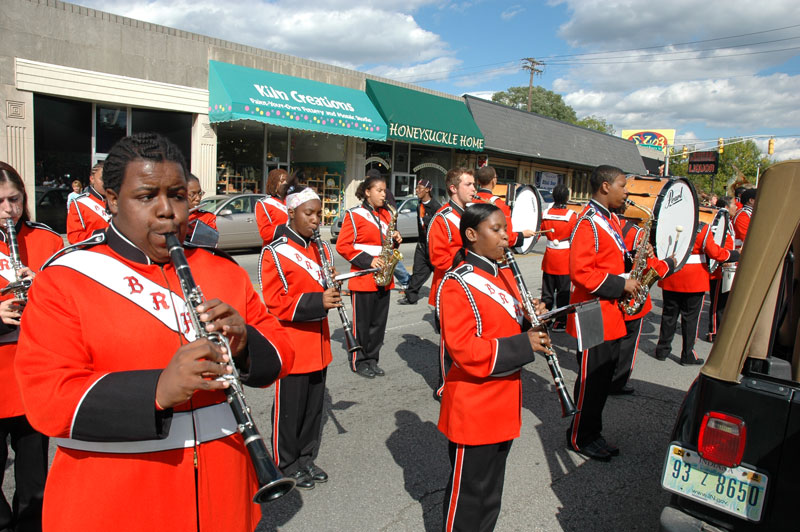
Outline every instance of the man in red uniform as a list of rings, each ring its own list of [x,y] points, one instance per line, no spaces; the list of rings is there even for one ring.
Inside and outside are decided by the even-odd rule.
[[[168,530],[177,532],[252,531],[258,523],[261,509],[251,501],[258,486],[256,474],[224,392],[230,381],[215,378],[232,372],[231,363],[241,368],[247,386],[267,386],[290,371],[295,353],[288,335],[261,302],[246,272],[225,255],[212,249],[188,248],[185,256],[205,300],[195,308],[207,332],[224,335],[229,341],[230,351],[205,338],[198,338],[165,242],[168,232],[183,240],[188,214],[184,158],[176,146],[158,134],[142,133],[121,139],[110,151],[105,166],[106,193],[113,221],[108,230],[67,253],[56,255],[35,279],[25,311],[15,369],[27,415],[35,428],[56,439],[58,447],[45,489],[43,530],[65,532]]]
[[[204,194],[198,177],[190,173],[187,178],[188,184],[187,190],[190,210],[188,223],[187,238],[189,242],[198,242],[192,238],[197,230],[199,222],[216,231],[217,227],[216,222],[216,215],[208,211],[198,208]],[[204,233],[198,230],[198,236]],[[212,245],[209,241],[206,245]],[[206,230],[213,235],[213,232]],[[216,241],[212,244],[216,246]],[[216,236],[218,239],[218,232]]]
[[[415,192],[419,200],[417,211],[418,241],[415,249],[413,271],[403,298],[397,301],[402,305],[415,305],[419,299],[419,292],[422,286],[431,274],[433,270],[428,251],[427,231],[433,217],[441,207],[438,201],[431,196],[432,185],[430,181],[422,179],[417,183]]]
[[[567,431],[568,447],[590,458],[605,461],[619,453],[618,448],[606,442],[602,434],[602,413],[610,388],[619,354],[620,340],[626,333],[625,322],[617,301],[620,297],[634,294],[641,286],[639,282],[622,276],[633,265],[622,237],[620,223],[613,211],[623,205],[627,196],[625,175],[619,168],[603,165],[593,171],[590,180],[593,195],[578,221],[572,234],[570,254],[570,276],[573,287],[570,303],[579,303],[599,297],[603,320],[604,343],[585,350],[578,341],[579,374],[575,386],[574,395],[579,413],[574,416],[572,425]],[[580,340],[575,315],[569,315],[567,332]]]
[[[92,236],[95,231],[107,229],[110,217],[106,209],[105,190],[103,183],[103,162],[99,162],[93,167],[90,179],[90,184],[86,191],[74,199],[69,203],[66,224],[67,235],[68,241],[72,244],[82,241]]]
[[[562,183],[553,188],[554,204],[542,214],[542,231],[554,230],[544,234],[547,240],[546,247],[542,263],[542,295],[541,300],[549,310],[567,305],[570,297],[569,259],[570,251],[570,238],[578,217],[574,211],[567,209],[566,205],[569,198],[569,189]],[[557,320],[552,327],[554,331],[564,331],[565,323]]]
[[[729,291],[722,292],[722,268],[720,264],[714,272],[709,273],[709,288],[710,302],[708,319],[709,323],[709,327],[708,334],[706,338],[708,342],[713,342],[722,319],[727,302]],[[736,204],[732,197],[724,196],[718,199],[716,206],[721,209],[727,209],[729,214],[729,218],[725,241],[723,247],[729,250],[735,250],[733,219],[736,213]]]
[[[285,224],[288,220],[288,212],[285,203],[285,199],[288,187],[287,184],[289,177],[287,171],[282,169],[272,169],[268,175],[266,189],[267,196],[262,199],[257,203],[255,208],[257,225],[264,244],[265,245],[269,244],[274,238],[276,228],[281,225]]]
[[[273,455],[283,473],[295,479],[297,487],[311,490],[316,483],[328,481],[328,475],[313,462],[319,448],[327,366],[332,359],[327,311],[341,306],[341,298],[337,287],[326,287],[326,278],[317,243],[312,241],[313,232],[318,229],[322,216],[322,204],[318,195],[309,187],[286,197],[289,222],[277,228],[274,241],[263,249],[260,259],[260,281],[263,297],[269,311],[278,318],[291,337],[295,346],[299,347],[291,373],[276,383],[273,410]],[[327,243],[323,243],[328,265],[333,263],[331,251]]]
[[[496,170],[492,167],[487,165],[479,169],[476,174],[475,179],[477,188],[477,195],[480,200],[493,204],[499,207],[505,216],[508,230],[509,240],[509,246],[514,247],[525,238],[534,236],[534,230],[527,229],[520,232],[514,232],[511,221],[511,210],[503,199],[493,194],[493,189],[497,183],[497,177]]]
[[[735,249],[740,250],[744,243],[747,233],[755,205],[757,189],[746,189],[741,196],[742,209],[741,207],[734,217],[733,222],[735,233]]]
[[[672,350],[672,342],[679,314],[681,318],[682,340],[681,365],[702,365],[705,360],[697,356],[694,347],[699,330],[699,321],[705,294],[709,289],[709,278],[706,266],[709,257],[720,262],[736,262],[739,258],[739,251],[725,249],[717,245],[711,237],[705,238],[711,226],[703,223],[697,233],[691,256],[679,271],[658,282],[662,289],[663,305],[659,338],[655,353],[655,358],[664,361]]]
[[[465,168],[455,167],[447,172],[445,184],[451,199],[435,215],[430,223],[427,236],[429,257],[434,269],[429,303],[435,307],[438,288],[445,274],[453,265],[453,261],[457,252],[463,246],[459,230],[461,216],[468,203],[472,202],[475,196],[475,182],[473,172]],[[435,397],[441,397],[445,376],[450,364],[450,359],[445,350],[444,343],[440,341],[440,364],[439,381],[435,393]]]

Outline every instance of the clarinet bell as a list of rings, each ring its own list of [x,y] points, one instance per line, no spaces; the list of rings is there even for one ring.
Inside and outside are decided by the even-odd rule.
[[[285,495],[294,489],[296,483],[294,479],[285,477],[281,477],[260,487],[253,497],[253,502],[259,504],[267,503],[275,500]]]

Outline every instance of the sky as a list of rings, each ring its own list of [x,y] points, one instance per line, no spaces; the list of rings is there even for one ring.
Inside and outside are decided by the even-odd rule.
[[[624,129],[675,129],[677,149],[686,143],[695,149],[716,148],[717,137],[764,136],[754,139],[765,154],[769,135],[775,137],[774,161],[800,157],[800,3],[796,0],[747,1],[739,0],[675,0],[653,3],[630,0],[552,0],[546,1],[452,0],[76,0],[81,5],[239,43],[337,65],[457,95],[468,93],[489,99],[494,92],[529,84],[529,73],[521,68],[523,58],[532,57],[546,64],[533,83],[561,94],[580,118],[591,114],[607,120],[619,134]]]

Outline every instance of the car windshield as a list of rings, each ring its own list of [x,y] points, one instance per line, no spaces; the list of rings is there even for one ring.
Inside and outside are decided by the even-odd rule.
[[[544,202],[549,203],[553,202],[553,197],[550,191],[544,190],[540,190],[541,195]]]
[[[215,212],[218,206],[222,204],[228,198],[224,197],[218,198],[208,198],[200,202],[199,207],[200,209],[211,212]]]

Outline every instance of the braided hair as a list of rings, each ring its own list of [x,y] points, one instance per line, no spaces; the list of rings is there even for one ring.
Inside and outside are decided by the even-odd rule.
[[[167,138],[157,133],[137,133],[121,139],[112,147],[105,161],[103,171],[104,187],[119,193],[123,182],[127,165],[131,162],[137,160],[147,160],[157,162],[172,162],[178,164],[182,169],[185,176],[189,175],[184,156],[178,147]]]

